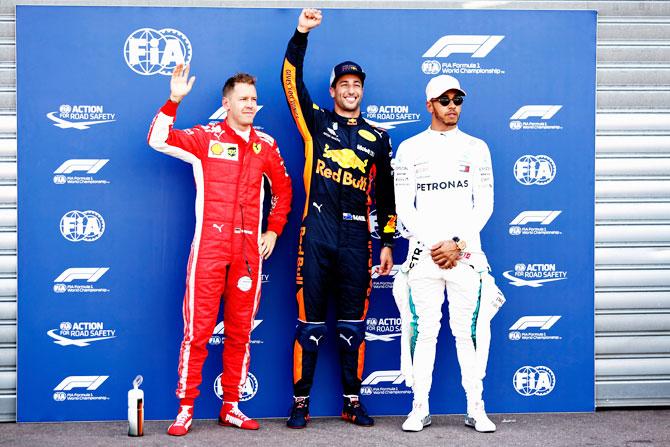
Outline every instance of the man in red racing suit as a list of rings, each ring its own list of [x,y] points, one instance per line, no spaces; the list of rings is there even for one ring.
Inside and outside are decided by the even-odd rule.
[[[237,406],[241,389],[246,380],[249,367],[249,350],[250,332],[259,305],[262,261],[271,255],[277,238],[286,223],[291,201],[291,183],[275,140],[267,134],[255,130],[252,125],[257,108],[255,78],[246,74],[238,74],[228,80],[223,89],[223,105],[227,111],[226,121],[184,130],[173,129],[178,104],[190,90],[195,78],[188,79],[188,67],[178,66],[172,76],[170,98],[154,118],[148,137],[149,145],[159,151],[192,164],[197,190],[195,203],[196,219],[195,232],[188,264],[183,308],[184,332],[179,361],[177,396],[180,400],[180,413],[168,430],[169,435],[181,436],[188,432],[192,422],[194,400],[199,394],[198,387],[202,380],[201,370],[207,354],[206,346],[213,332],[222,294],[224,299],[224,322],[226,339],[223,355],[223,404],[219,417],[219,424],[257,430],[258,424],[243,414]],[[272,208],[269,214],[266,232],[261,233],[264,195],[264,176],[268,178],[272,189]]]

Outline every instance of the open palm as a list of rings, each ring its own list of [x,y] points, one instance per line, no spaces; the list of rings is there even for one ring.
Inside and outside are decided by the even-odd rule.
[[[195,76],[188,78],[190,67],[189,65],[178,64],[175,68],[172,74],[170,85],[170,99],[175,102],[179,102],[190,92],[195,81]]]

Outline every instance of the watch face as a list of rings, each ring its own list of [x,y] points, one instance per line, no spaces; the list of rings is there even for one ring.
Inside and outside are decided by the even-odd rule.
[[[459,249],[460,250],[464,250],[467,246],[466,242],[462,239],[457,242],[457,246]]]

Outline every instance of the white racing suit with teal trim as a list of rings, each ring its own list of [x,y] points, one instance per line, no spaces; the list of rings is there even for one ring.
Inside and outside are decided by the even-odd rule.
[[[450,318],[449,324],[456,341],[456,349],[464,388],[469,406],[481,399],[491,336],[490,321],[505,301],[491,274],[486,257],[481,248],[479,233],[489,219],[493,209],[493,179],[489,152],[487,144],[458,130],[438,132],[429,129],[401,143],[394,162],[396,209],[410,243],[407,259],[396,276],[393,293],[402,318],[401,355],[401,371],[408,385],[413,387],[415,401],[427,403],[431,386],[437,339],[441,324],[445,287],[447,292]],[[432,260],[429,247],[441,241],[448,241],[456,236],[465,241],[467,246],[456,266],[450,269],[440,269]]]

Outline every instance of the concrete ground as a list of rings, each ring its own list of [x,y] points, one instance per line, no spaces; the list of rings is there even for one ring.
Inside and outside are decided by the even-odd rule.
[[[218,426],[215,420],[196,420],[188,436],[177,438],[168,436],[165,431],[170,422],[152,421],[146,423],[144,436],[140,438],[127,437],[127,424],[122,422],[25,424],[8,423],[0,424],[0,446],[96,447],[101,446],[236,446],[253,447],[287,446],[294,447],[319,446],[379,446],[383,447],[420,446],[557,447],[599,446],[616,447],[670,447],[670,409],[605,410],[586,414],[542,414],[492,415],[491,419],[498,425],[497,433],[481,434],[463,425],[462,416],[435,416],[431,426],[418,433],[405,433],[399,429],[404,419],[399,417],[378,417],[374,428],[356,427],[335,418],[313,419],[306,430],[293,430],[286,428],[284,419],[261,420],[261,429],[254,432]]]

